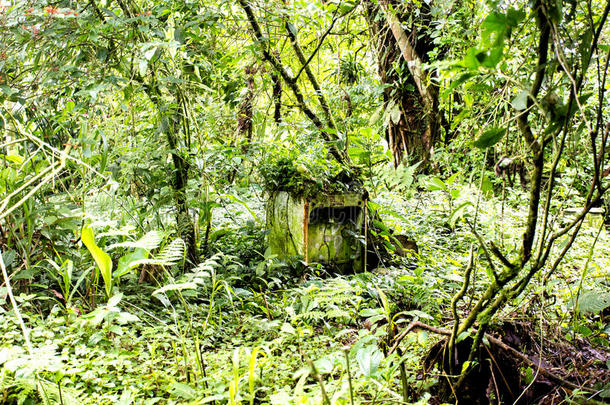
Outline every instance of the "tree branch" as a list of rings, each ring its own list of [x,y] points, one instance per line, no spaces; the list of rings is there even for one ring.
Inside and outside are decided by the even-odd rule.
[[[247,0],[239,0],[240,6],[244,9],[253,32],[254,36],[260,47],[264,57],[282,78],[290,88],[294,95],[298,105],[301,110],[319,130],[324,140],[329,143],[329,152],[339,163],[346,166],[349,165],[348,157],[341,152],[337,147],[335,143],[337,139],[326,131],[326,127],[321,120],[309,107],[306,103],[303,95],[297,85],[296,81],[282,65],[280,61],[271,53],[266,45],[269,41],[263,35],[261,29],[250,5]]]
[[[296,28],[290,22],[286,22],[285,27],[296,55],[302,65],[302,69],[304,69],[308,78],[314,89],[318,100],[323,111],[329,128],[336,130],[336,127],[327,101],[323,94],[319,84],[309,65],[299,44],[296,35]],[[295,83],[298,78],[298,73],[294,79]]]

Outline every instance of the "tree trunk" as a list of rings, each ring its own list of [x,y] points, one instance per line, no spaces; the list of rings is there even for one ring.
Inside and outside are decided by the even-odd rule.
[[[186,247],[187,269],[199,263],[199,256],[197,247],[194,222],[189,213],[186,191],[188,180],[188,164],[178,152],[178,144],[177,133],[179,133],[180,119],[179,113],[175,111],[167,111],[163,112],[160,108],[161,114],[161,132],[165,134],[171,154],[174,170],[173,177],[171,183],[173,189],[176,206],[176,214],[177,228],[179,235],[185,243]]]
[[[170,151],[174,168],[171,184],[173,189],[176,206],[176,217],[178,233],[185,243],[187,263],[184,267],[189,268],[199,263],[199,256],[194,222],[189,213],[186,192],[188,181],[188,163],[178,152],[178,137],[181,122],[185,124],[184,128],[187,129],[188,123],[184,122],[187,118],[174,108],[168,109],[162,97],[162,91],[155,79],[154,70],[149,66],[152,77],[150,83],[146,83],[143,77],[137,73],[133,78],[143,85],[146,93],[157,109],[160,119],[160,133],[165,135]],[[136,12],[130,8],[131,4],[124,1],[118,0],[119,5],[125,16],[132,18]],[[132,23],[132,29],[142,43],[147,42],[145,35],[137,29],[136,25]],[[104,18],[98,9],[97,16],[104,22]],[[181,106],[181,100],[176,96],[176,104]]]
[[[366,4],[366,12],[377,55],[378,71],[381,81],[385,85],[383,94],[385,110],[390,117],[386,131],[386,138],[392,153],[395,168],[402,162],[423,161],[422,169],[426,170],[429,166],[435,144],[440,140],[441,124],[441,115],[438,110],[438,90],[433,85],[429,85],[429,74],[423,70],[422,64],[427,61],[427,53],[434,48],[433,40],[424,33],[418,32],[414,24],[410,31],[406,31],[400,22],[406,14],[413,11],[411,6],[402,7],[399,2],[392,1],[392,9],[398,10],[397,15],[386,3],[380,2],[379,5],[369,0]],[[423,2],[419,12],[424,19],[428,13],[428,6]]]
[[[244,70],[246,75],[247,85],[246,93],[243,100],[240,104],[238,114],[238,133],[246,138],[246,142],[242,147],[242,152],[246,153],[252,139],[253,123],[253,112],[254,90],[255,83],[254,76],[256,72],[256,67],[253,65],[249,65]]]

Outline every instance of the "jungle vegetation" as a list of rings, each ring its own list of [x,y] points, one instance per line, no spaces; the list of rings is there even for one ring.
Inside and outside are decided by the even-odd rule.
[[[443,404],[515,404],[606,403],[610,401],[610,198],[609,132],[610,1],[592,0],[180,0],[0,0],[0,404],[123,404]],[[359,264],[338,269],[332,261],[310,261],[309,253],[282,255],[270,248],[271,202],[282,192],[305,205],[286,213],[286,237],[293,237],[288,216],[298,217],[305,229],[322,220],[340,227],[346,211],[330,210],[325,218],[309,216],[310,202],[357,193],[362,197],[361,222],[324,244],[347,240]]]

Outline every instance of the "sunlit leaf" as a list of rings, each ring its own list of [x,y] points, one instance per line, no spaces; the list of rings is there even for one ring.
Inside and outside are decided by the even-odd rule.
[[[580,312],[587,314],[593,314],[598,313],[604,310],[610,306],[610,293],[601,293],[598,291],[587,291],[579,296],[578,303],[578,308]]]
[[[501,140],[506,133],[507,132],[506,128],[498,128],[494,127],[483,132],[476,141],[473,142],[473,145],[479,148],[483,149],[488,148],[494,145]]]
[[[371,344],[360,349],[356,354],[356,360],[363,375],[369,377],[375,375],[383,358],[383,353],[379,349],[376,344]]]
[[[528,92],[524,90],[515,96],[511,102],[511,104],[517,111],[521,111],[526,109],[529,96],[529,92]]]
[[[93,257],[99,269],[104,281],[106,294],[109,298],[112,290],[112,272],[113,264],[109,255],[96,245],[93,231],[88,225],[82,228],[81,239]]]

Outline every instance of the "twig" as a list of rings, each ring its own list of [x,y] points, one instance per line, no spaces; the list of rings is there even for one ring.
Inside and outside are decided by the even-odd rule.
[[[317,46],[295,76],[295,80],[299,78],[301,74],[306,67],[313,59],[321,47],[325,39],[331,32],[335,24],[339,19],[344,17],[356,8],[351,9],[339,16],[336,16],[336,11],[338,11],[339,7],[336,8],[332,21],[329,27],[320,38]]]
[[[540,367],[539,372],[544,376],[562,385],[572,389],[578,389],[590,393],[594,393],[598,391],[587,387],[582,387],[564,379],[542,367]],[[524,354],[515,349],[501,341],[501,340],[486,334],[486,338],[491,342],[497,345],[503,349],[508,351],[512,354],[517,357],[531,366],[538,367],[537,363],[530,359]]]
[[[344,353],[346,362],[348,377],[349,388],[350,400],[350,405],[354,405],[353,392],[352,379],[350,367],[349,357],[348,352],[349,354],[349,350],[344,350]]]
[[[30,339],[29,335],[29,331],[24,322],[19,309],[13,293],[9,278],[3,259],[1,250],[0,253],[0,269],[2,273],[6,287],[8,295],[14,311],[16,317],[21,328],[28,354],[33,355],[33,348]]]
[[[394,340],[394,344],[388,352],[388,356],[394,352],[398,347],[400,343],[409,333],[415,329],[423,329],[437,334],[449,336],[451,335],[451,331],[447,329],[443,329],[431,326],[423,323],[419,321],[414,321],[408,325],[406,329],[401,332]]]
[[[304,54],[298,42],[296,34],[296,28],[291,23],[287,22],[285,26],[287,32],[292,44],[294,50],[311,84],[315,91],[316,96],[324,114],[329,128],[336,131],[336,126],[328,103],[322,92],[322,90],[306,59]],[[298,74],[294,79],[295,83],[298,78]]]
[[[324,386],[323,380],[316,367],[312,360],[305,356],[306,360],[310,367],[314,378],[317,380],[320,386],[323,399],[323,403],[326,405],[326,404],[330,405],[331,403],[330,401],[327,393]]]

